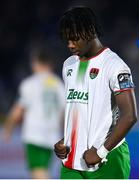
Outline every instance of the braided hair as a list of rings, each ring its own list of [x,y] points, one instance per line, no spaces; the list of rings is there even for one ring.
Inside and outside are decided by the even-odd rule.
[[[100,37],[102,35],[101,30],[101,28],[97,21],[96,15],[95,14],[92,10],[91,8],[85,7],[74,7],[65,12],[61,19],[60,20],[60,35],[63,41],[64,40],[75,40],[75,41],[81,38],[84,40],[90,40],[95,36],[93,35],[97,35],[97,37]]]

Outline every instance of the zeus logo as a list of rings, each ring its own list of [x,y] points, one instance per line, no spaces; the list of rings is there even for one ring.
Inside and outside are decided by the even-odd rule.
[[[67,99],[70,100],[76,99],[79,100],[88,100],[88,92],[83,92],[77,91],[74,89],[69,89],[69,93]]]

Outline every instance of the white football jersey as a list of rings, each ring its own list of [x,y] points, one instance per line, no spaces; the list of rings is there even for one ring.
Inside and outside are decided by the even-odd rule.
[[[66,167],[78,170],[94,171],[99,167],[92,168],[88,168],[83,158],[82,158],[85,151],[93,146],[98,149],[105,141],[111,132],[117,121],[119,117],[119,113],[118,108],[115,101],[115,95],[123,91],[128,90],[134,87],[132,80],[130,69],[128,67],[120,57],[108,48],[104,48],[100,53],[86,61],[80,61],[78,56],[75,55],[70,57],[64,62],[63,71],[63,78],[65,82],[66,94],[65,126],[64,129],[64,144],[70,147],[70,152],[67,158],[63,160],[63,163]]]
[[[17,102],[19,105],[25,108],[24,121],[23,119],[22,133],[23,141],[26,143],[30,143],[42,146],[47,147],[53,148],[54,144],[61,138],[61,124],[62,112],[64,108],[65,103],[64,88],[63,82],[56,75],[48,73],[38,73],[40,74],[35,74],[28,78],[23,81],[20,86],[19,91],[19,98]]]

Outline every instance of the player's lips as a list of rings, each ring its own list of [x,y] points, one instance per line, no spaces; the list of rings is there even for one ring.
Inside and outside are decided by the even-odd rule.
[[[76,51],[71,50],[71,53],[75,55],[78,55],[79,53],[80,52],[76,50]]]

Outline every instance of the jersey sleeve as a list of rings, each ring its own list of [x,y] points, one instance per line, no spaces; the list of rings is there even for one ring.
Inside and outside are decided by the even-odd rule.
[[[115,70],[114,69],[111,73],[110,82],[110,86],[111,90],[115,93],[113,94],[117,94],[123,91],[130,90],[128,89],[134,88],[134,85],[132,77],[131,71],[127,65],[125,64],[121,64],[114,68]]]
[[[18,90],[18,96],[16,102],[18,104],[23,107],[26,107],[28,103],[27,96],[27,90],[26,86],[24,82],[22,82],[19,87]]]
[[[65,75],[66,71],[65,68],[66,70],[65,66],[65,62],[64,62],[62,70],[62,77],[65,84]]]

